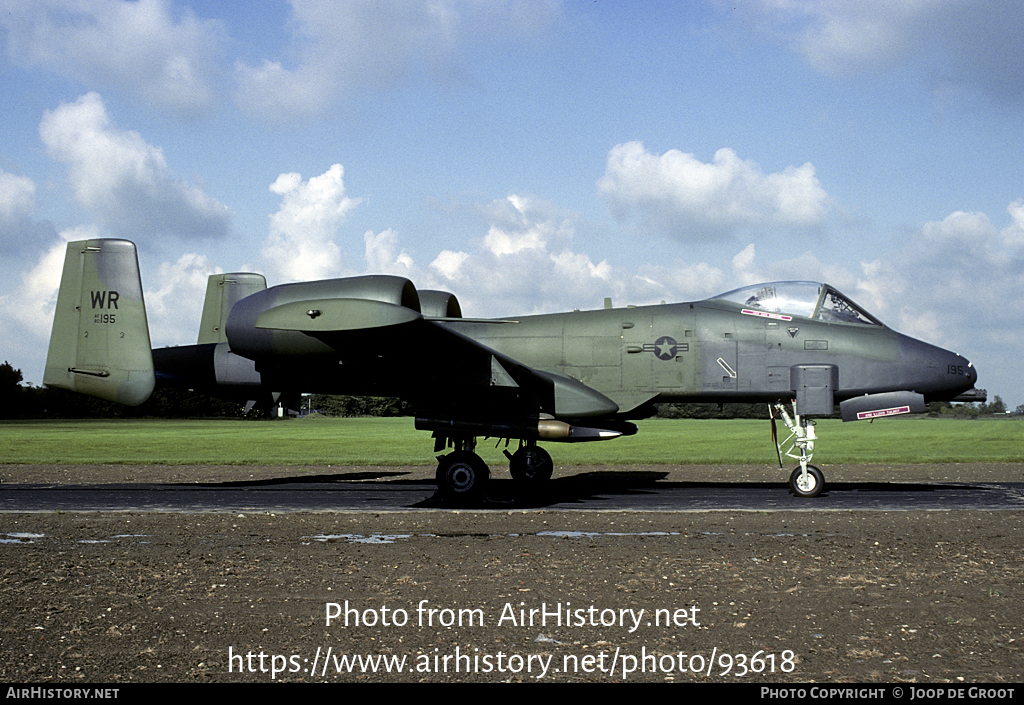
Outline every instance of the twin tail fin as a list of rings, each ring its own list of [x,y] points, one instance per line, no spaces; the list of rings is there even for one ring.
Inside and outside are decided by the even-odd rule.
[[[136,248],[131,241],[114,239],[94,239],[68,243],[44,375],[44,384],[131,406],[142,404],[150,397],[155,385],[154,367]]]

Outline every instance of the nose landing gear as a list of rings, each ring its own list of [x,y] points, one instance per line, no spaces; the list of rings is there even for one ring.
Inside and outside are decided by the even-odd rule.
[[[793,494],[800,497],[807,497],[809,498],[818,496],[824,488],[825,484],[823,473],[816,467],[812,465],[806,465],[806,467],[801,466],[794,469],[789,480],[789,485]]]
[[[814,442],[816,438],[813,422],[796,413],[796,403],[794,400],[792,418],[784,405],[778,402],[770,407],[773,440],[775,441],[781,468],[782,465],[783,446],[788,445],[784,455],[799,461],[799,466],[794,469],[789,479],[790,490],[795,496],[810,498],[817,497],[825,488],[824,475],[818,467],[809,464],[813,454]],[[775,420],[777,415],[781,418],[789,430],[789,436],[782,441],[778,438]]]

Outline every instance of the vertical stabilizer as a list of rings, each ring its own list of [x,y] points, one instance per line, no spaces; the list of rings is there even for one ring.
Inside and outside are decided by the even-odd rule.
[[[146,402],[154,389],[155,377],[136,249],[131,241],[112,239],[96,239],[68,243],[44,375],[44,384],[132,406]]]
[[[236,302],[253,294],[266,289],[266,281],[264,275],[253,273],[227,273],[210,275],[208,283],[197,344],[202,344],[227,342],[224,326],[231,309]]]

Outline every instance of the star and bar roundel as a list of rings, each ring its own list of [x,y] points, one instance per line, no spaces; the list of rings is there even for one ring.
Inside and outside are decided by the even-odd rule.
[[[678,348],[676,341],[672,337],[666,336],[662,336],[656,340],[652,347],[656,357],[661,360],[671,360],[676,356]]]
[[[661,336],[653,343],[644,343],[643,348],[644,352],[652,352],[660,360],[666,361],[673,360],[678,354],[687,352],[689,347],[688,343],[678,343],[672,336]]]

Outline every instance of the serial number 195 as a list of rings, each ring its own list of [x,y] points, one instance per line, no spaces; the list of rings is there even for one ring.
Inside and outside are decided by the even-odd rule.
[[[110,313],[95,313],[94,316],[94,324],[112,324],[116,322],[115,319],[116,314]]]

